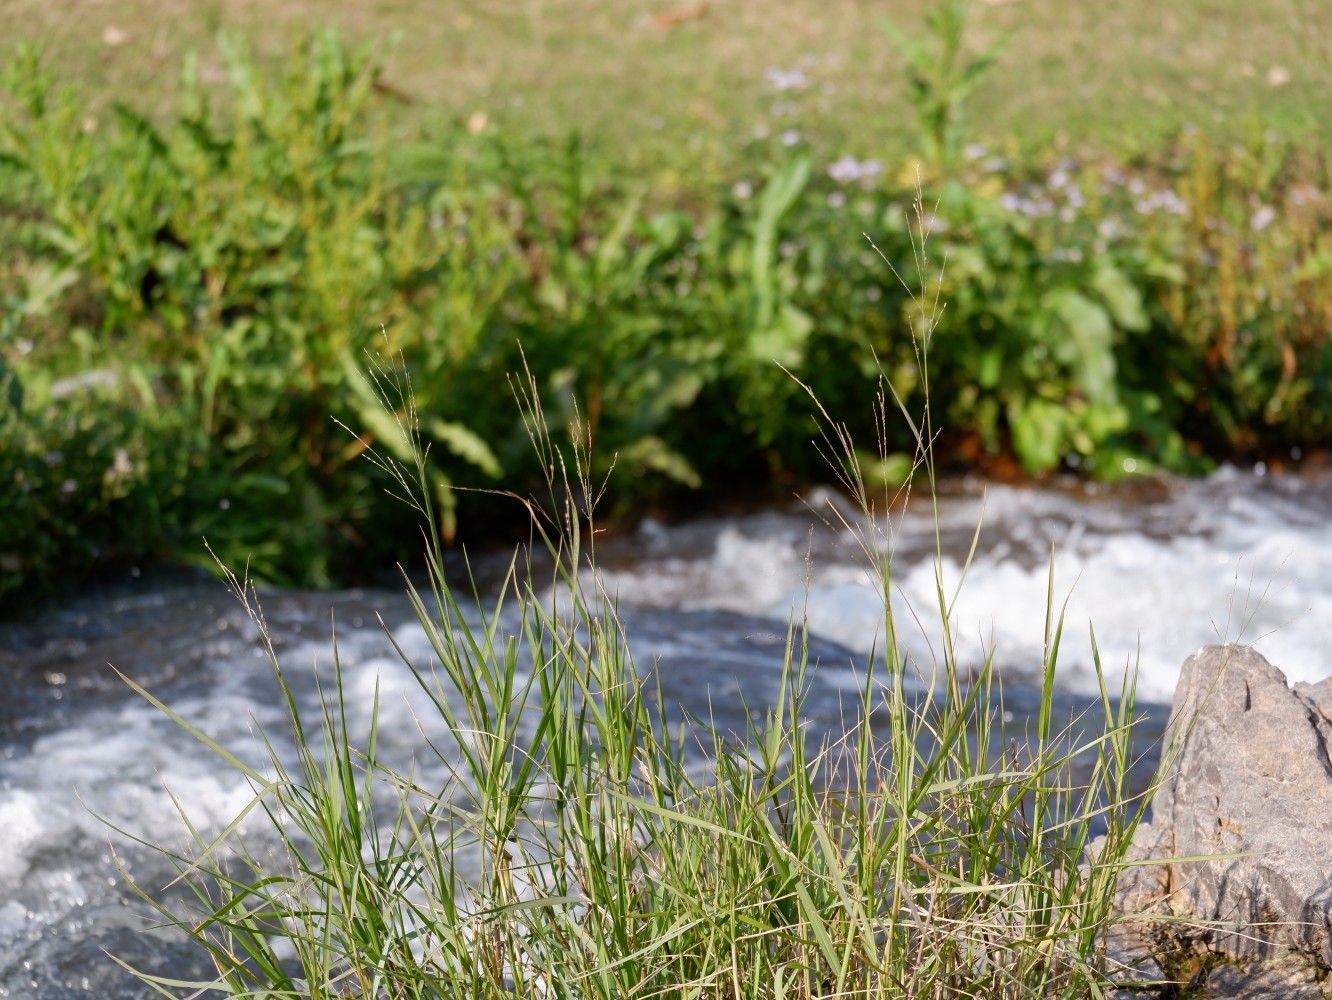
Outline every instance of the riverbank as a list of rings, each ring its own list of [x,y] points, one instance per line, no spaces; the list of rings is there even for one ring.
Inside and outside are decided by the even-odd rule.
[[[949,303],[928,355],[940,464],[1036,478],[1061,470],[1102,480],[1164,471],[1200,473],[1219,460],[1297,461],[1332,446],[1332,353],[1327,350],[1329,166],[1319,144],[1256,127],[1240,135],[1204,123],[1131,151],[1065,141],[1025,147],[1002,136],[953,133],[933,157],[919,155],[929,131],[898,108],[900,146],[850,153],[812,131],[824,83],[819,66],[762,75],[756,86],[771,102],[723,161],[683,150],[655,170],[604,143],[459,120],[426,138],[401,136],[403,108],[384,83],[381,56],[314,33],[278,71],[238,40],[209,55],[194,84],[109,109],[86,88],[65,95],[32,57],[11,59],[5,116],[1,291],[11,304],[0,344],[1,589],[11,608],[91,569],[180,560],[211,567],[204,545],[263,579],[311,585],[359,582],[414,555],[412,515],[386,495],[393,484],[362,452],[396,445],[365,375],[382,362],[409,370],[445,536],[476,540],[523,528],[523,507],[456,487],[530,493],[542,487],[509,381],[532,373],[550,427],[593,441],[594,479],[616,466],[612,523],[734,492],[780,498],[826,478],[804,383],[861,443],[880,433],[870,401],[885,380],[916,415],[925,403],[921,339],[911,332],[920,299]],[[889,420],[880,472],[889,483],[904,476],[916,445],[906,424]],[[965,101],[936,90],[935,103],[961,111]]]

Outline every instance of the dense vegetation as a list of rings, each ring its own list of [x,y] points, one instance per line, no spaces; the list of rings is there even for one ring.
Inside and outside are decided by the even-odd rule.
[[[122,103],[97,116],[24,48],[9,59],[3,108],[0,294],[0,594],[35,596],[70,571],[159,558],[201,559],[203,536],[222,559],[268,579],[319,584],[354,578],[413,551],[388,483],[361,451],[395,440],[363,375],[369,353],[407,364],[445,532],[484,537],[521,509],[447,484],[525,491],[540,477],[507,382],[527,367],[541,385],[555,428],[574,418],[604,463],[616,462],[618,515],[694,496],[778,488],[821,475],[803,383],[863,441],[877,429],[853,424],[883,375],[909,406],[919,401],[921,345],[910,335],[911,291],[948,303],[928,356],[942,459],[1039,474],[1066,467],[1100,477],[1205,467],[1215,457],[1282,455],[1331,443],[1332,240],[1327,158],[1255,127],[1246,143],[1219,142],[1196,130],[1144,157],[1064,153],[1022,158],[968,144],[958,112],[984,66],[946,48],[921,49],[912,67],[923,158],[907,161],[821,160],[794,128],[750,144],[731,171],[667,185],[644,180],[573,137],[558,143],[458,128],[444,143],[400,149],[389,137],[374,62],[326,33],[310,35],[280,73],[267,72],[234,40],[225,46],[228,85],[209,89],[187,59],[174,115],[164,120]],[[903,469],[914,442],[886,428]],[[773,78],[774,89],[799,91],[801,79]],[[913,250],[928,231],[929,262]]]

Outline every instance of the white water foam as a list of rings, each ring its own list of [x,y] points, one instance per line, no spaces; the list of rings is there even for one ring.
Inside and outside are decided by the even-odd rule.
[[[1151,502],[1124,501],[1112,493],[1085,493],[996,486],[979,496],[943,499],[939,508],[946,552],[939,565],[958,657],[974,664],[992,652],[1000,669],[1031,677],[1042,662],[1052,559],[1055,608],[1065,612],[1058,681],[1066,690],[1086,692],[1096,687],[1089,629],[1094,627],[1101,663],[1113,683],[1135,664],[1141,698],[1169,702],[1182,661],[1203,645],[1225,641],[1253,644],[1295,680],[1319,680],[1332,674],[1332,661],[1324,653],[1324,624],[1332,610],[1332,494],[1294,479],[1278,481],[1227,469],[1202,482],[1178,482]],[[605,586],[628,605],[726,609],[782,619],[805,614],[813,632],[867,656],[885,642],[881,591],[855,542],[839,531],[840,545],[816,541],[809,562],[810,532],[829,534],[815,517],[791,512],[780,519],[770,514],[716,523],[710,547],[701,541],[698,526],[675,529],[653,524],[644,535],[650,555],[633,568],[604,571]],[[931,518],[918,507],[893,518],[893,613],[906,653],[927,664],[939,654],[941,638]],[[963,578],[962,566],[975,524],[981,524],[976,555]]]

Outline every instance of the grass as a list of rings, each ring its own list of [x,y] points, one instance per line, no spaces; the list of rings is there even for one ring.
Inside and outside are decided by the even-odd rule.
[[[1052,698],[1064,625],[1050,588],[1040,710],[1021,732],[1006,728],[993,658],[964,664],[953,648],[940,553],[936,607],[924,610],[938,659],[924,664],[903,658],[892,603],[891,523],[880,514],[885,484],[873,482],[843,428],[825,415],[824,446],[863,517],[846,521],[883,593],[882,652],[864,664],[863,685],[847,706],[844,732],[824,737],[810,728],[801,709],[813,672],[802,622],[790,623],[776,703],[754,706],[746,732],[725,732],[706,718],[683,719],[662,699],[651,669],[634,661],[612,597],[597,583],[594,515],[604,485],[592,480],[586,447],[562,454],[544,422],[534,379],[516,384],[528,432],[548,474],[549,514],[532,504],[534,546],[551,557],[548,580],[518,561],[493,602],[450,583],[437,542],[428,543],[429,585],[408,591],[433,653],[425,663],[404,654],[431,707],[420,723],[431,742],[410,770],[394,770],[376,755],[377,694],[368,733],[356,734],[338,659],[313,711],[294,694],[247,581],[227,577],[256,623],[290,708],[290,732],[261,734],[271,759],[257,770],[192,728],[255,787],[253,804],[217,837],[185,820],[195,850],[170,855],[198,902],[195,913],[161,912],[210,950],[219,974],[209,983],[147,982],[239,997],[733,997],[740,998],[1101,996],[1116,980],[1103,951],[1114,886],[1148,799],[1129,790],[1134,702],[1131,672],[1117,691],[1104,681],[1094,735],[1056,723]],[[406,465],[380,454],[406,499],[432,524],[428,475],[406,377],[380,368],[377,381],[414,456]],[[919,479],[934,493],[929,407],[915,424]],[[917,330],[924,368],[938,303],[921,296]],[[136,689],[183,726],[190,725],[135,683]],[[884,389],[878,420],[888,420],[891,390]]]
[[[39,0],[7,0],[0,8],[0,36],[41,39],[60,78],[75,80],[107,101],[128,98],[159,113],[171,108],[178,58],[189,49],[199,50],[206,74],[220,80],[222,66],[210,62],[215,33],[228,28],[264,42],[260,50],[271,60],[284,56],[286,40],[312,24],[339,26],[348,39],[371,44],[386,67],[382,82],[404,98],[396,114],[402,142],[473,117],[506,134],[562,136],[576,127],[633,166],[674,176],[686,185],[739,154],[735,139],[762,127],[775,135],[791,124],[817,139],[822,153],[896,158],[909,150],[911,123],[898,111],[907,107],[902,58],[875,23],[887,14],[904,30],[918,32],[928,0],[873,5],[860,0],[796,0],[778,5],[751,0],[608,0],[532,0],[509,4],[360,1],[338,4],[204,1],[189,3],[50,4]],[[976,98],[973,118],[981,141],[1043,147],[1052,141],[1122,150],[1155,146],[1185,123],[1240,137],[1250,119],[1295,135],[1329,126],[1325,94],[1332,85],[1332,9],[1313,0],[1275,0],[1258,6],[1237,0],[1184,0],[1149,18],[1130,5],[1072,4],[1059,0],[975,3],[971,34],[976,48],[1007,34],[1011,42]],[[778,94],[764,77],[767,69],[803,70],[809,86]]]

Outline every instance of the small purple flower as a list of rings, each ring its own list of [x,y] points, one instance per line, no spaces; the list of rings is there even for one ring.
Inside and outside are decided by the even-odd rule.
[[[1140,214],[1151,214],[1159,212],[1181,216],[1188,215],[1188,205],[1174,190],[1161,190],[1152,192],[1134,202],[1135,210]]]
[[[827,173],[831,179],[840,184],[848,184],[858,181],[863,183],[868,182],[882,173],[883,166],[880,161],[874,160],[858,161],[855,157],[847,155],[840,158],[828,166]]]
[[[738,200],[748,200],[753,194],[753,187],[751,183],[744,180],[736,182],[732,188],[732,194]]]
[[[803,89],[809,84],[803,69],[784,70],[774,67],[770,67],[764,73],[765,79],[772,88],[780,92]]]
[[[801,140],[801,135],[796,129],[789,129],[781,132],[780,140],[783,146],[792,147],[798,144]]]
[[[1174,191],[1168,191],[1163,193],[1162,202],[1162,208],[1167,212],[1179,216],[1186,216],[1189,212],[1189,208],[1187,202]]]
[[[860,163],[853,157],[848,155],[842,157],[830,164],[827,170],[828,175],[835,183],[846,184],[858,180],[860,176]]]
[[[1271,206],[1263,205],[1252,214],[1250,221],[1250,227],[1255,231],[1261,232],[1270,226],[1272,222],[1276,220],[1276,212]]]
[[[834,191],[829,194],[827,200],[829,207],[836,209],[842,208],[846,202],[846,197],[844,193],[840,191]]]

